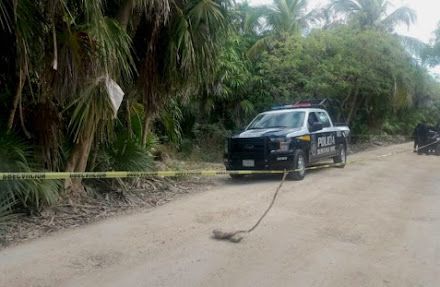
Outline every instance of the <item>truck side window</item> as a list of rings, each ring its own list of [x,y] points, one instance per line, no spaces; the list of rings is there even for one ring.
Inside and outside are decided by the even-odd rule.
[[[308,121],[308,127],[310,130],[310,127],[314,124],[312,123],[319,122],[318,117],[317,117],[315,112],[311,112],[310,114],[309,112]]]
[[[330,121],[328,117],[325,113],[321,112],[318,112],[319,119],[322,124],[324,128],[330,127]]]

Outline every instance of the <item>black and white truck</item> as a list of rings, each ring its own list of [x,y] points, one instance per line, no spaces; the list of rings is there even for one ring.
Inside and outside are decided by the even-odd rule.
[[[293,179],[300,180],[304,178],[307,167],[320,161],[331,158],[340,167],[344,167],[346,162],[348,141],[350,130],[345,124],[335,124],[331,118],[340,118],[340,108],[334,101],[327,99],[298,102],[292,105],[273,107],[271,111],[264,112],[256,116],[246,128],[241,132],[228,138],[224,158],[224,163],[227,170],[291,170]],[[231,174],[231,177],[236,178],[244,176],[240,174]]]

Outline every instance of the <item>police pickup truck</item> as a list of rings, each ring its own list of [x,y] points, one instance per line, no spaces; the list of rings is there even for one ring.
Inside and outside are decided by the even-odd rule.
[[[350,129],[344,124],[334,124],[324,104],[330,101],[329,99],[300,102],[292,105],[273,107],[271,111],[264,112],[256,116],[254,120],[240,133],[228,138],[224,158],[224,163],[227,170],[294,170],[290,175],[296,180],[302,180],[305,175],[307,166],[329,158],[340,167],[344,167],[346,162],[346,154]],[[231,174],[231,178],[238,178],[244,175],[236,174]]]

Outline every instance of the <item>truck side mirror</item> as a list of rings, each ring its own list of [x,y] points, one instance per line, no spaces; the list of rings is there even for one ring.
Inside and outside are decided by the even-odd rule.
[[[321,122],[314,122],[310,128],[310,132],[313,132],[318,131],[323,129],[323,126]]]

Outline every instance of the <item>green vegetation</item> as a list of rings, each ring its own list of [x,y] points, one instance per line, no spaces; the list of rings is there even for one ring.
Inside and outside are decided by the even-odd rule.
[[[427,63],[431,66],[436,66],[440,65],[440,23],[439,21],[437,29],[434,31],[435,37],[433,41],[432,46],[427,48],[425,51],[425,56],[424,54]]]
[[[382,0],[334,0],[329,6],[319,10],[309,10],[308,0],[274,0],[273,5],[254,7],[245,2],[237,3],[226,0],[98,0],[94,1],[52,0],[0,1],[0,36],[3,41],[0,56],[0,171],[70,171],[143,170],[154,168],[154,148],[158,143],[173,145],[182,152],[209,161],[217,158],[223,149],[224,137],[245,125],[256,113],[278,104],[292,103],[302,99],[329,97],[340,101],[355,134],[410,134],[416,123],[424,117],[432,123],[440,120],[440,85],[429,73],[426,65],[439,65],[440,31],[431,47],[393,32],[397,24],[412,24],[416,17],[415,12],[403,6],[387,14],[389,2]],[[67,195],[80,195],[84,192],[80,180],[60,182],[34,180],[25,182],[13,181],[0,181],[0,218],[22,210],[38,210],[55,202],[59,193],[68,190]],[[117,112],[110,98],[109,83],[117,83],[126,94]]]

